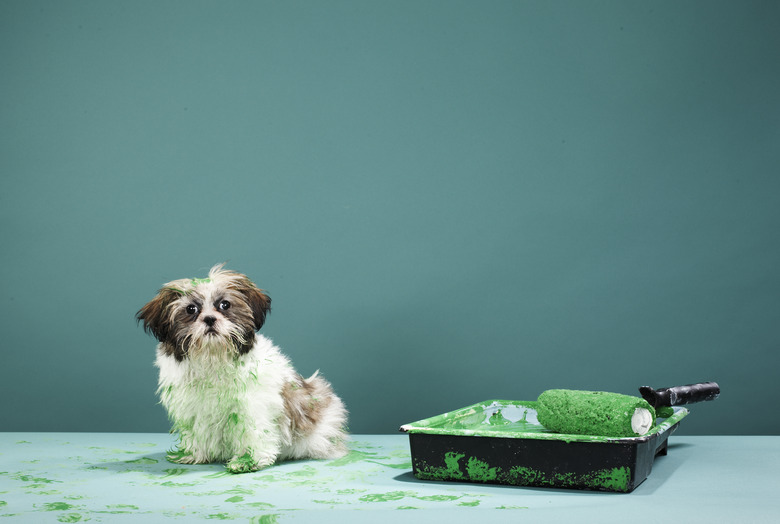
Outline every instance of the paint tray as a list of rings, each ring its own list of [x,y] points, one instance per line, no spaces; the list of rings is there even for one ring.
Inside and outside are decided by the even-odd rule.
[[[687,408],[675,407],[673,415],[668,418],[658,418],[655,426],[642,437],[622,438],[562,434],[549,431],[537,421],[536,401],[489,400],[451,412],[405,425],[399,429],[409,434],[413,472],[418,479],[506,484],[510,485],[624,492],[631,492],[648,477],[656,455],[666,455],[668,438],[688,413]]]

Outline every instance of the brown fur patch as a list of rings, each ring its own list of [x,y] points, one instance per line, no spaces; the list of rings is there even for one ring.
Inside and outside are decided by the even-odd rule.
[[[315,373],[311,378],[305,379],[298,376],[296,381],[288,382],[282,390],[282,395],[286,412],[291,420],[291,429],[294,434],[300,434],[312,431],[321,419],[323,411],[331,404],[334,394],[329,383]]]

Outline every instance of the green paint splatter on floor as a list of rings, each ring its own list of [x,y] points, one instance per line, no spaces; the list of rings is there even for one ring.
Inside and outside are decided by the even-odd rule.
[[[41,477],[35,477],[31,475],[27,475],[22,473],[17,473],[11,476],[11,478],[24,482],[39,484],[44,484],[59,483],[62,481],[53,480]]]
[[[288,473],[288,476],[293,477],[313,477],[318,475],[317,471],[314,467],[310,466],[304,466],[302,469]]]
[[[113,510],[117,510],[121,512],[125,512],[136,511],[140,509],[139,507],[134,505],[128,504],[116,504],[112,505],[107,505],[106,508]]]
[[[254,508],[270,509],[276,507],[272,504],[263,502],[251,502],[244,505]]]
[[[58,516],[57,521],[65,523],[72,523],[81,522],[90,519],[85,519],[81,514],[75,513],[69,513]]]
[[[268,515],[257,516],[250,519],[250,524],[277,524],[278,522],[279,514],[266,514]]]
[[[335,467],[340,467],[360,462],[365,460],[370,457],[373,458],[378,458],[374,457],[378,453],[371,453],[353,450],[343,457],[332,461],[327,464],[328,466]]]
[[[133,464],[146,465],[157,464],[159,461],[155,459],[148,457],[145,457],[134,460],[132,460],[124,461],[125,464]]]
[[[370,494],[366,495],[359,498],[360,501],[365,502],[382,502],[395,501],[400,500],[406,497],[412,497],[416,496],[416,492],[406,491],[392,491],[394,492]]]
[[[64,502],[52,502],[50,503],[44,503],[43,507],[45,511],[63,511],[68,510],[73,508],[73,506]]]
[[[477,500],[475,501],[464,501],[459,503],[458,506],[470,507],[474,507],[479,506],[480,502],[481,501]]]
[[[239,495],[236,495],[225,500],[225,502],[229,502],[233,503],[240,502],[244,501],[244,497]]]
[[[444,502],[457,500],[462,497],[458,496],[452,495],[429,495],[427,496],[415,496],[414,498],[425,501]]]
[[[367,460],[367,462],[378,464],[382,466],[397,469],[403,469],[405,470],[412,469],[412,465],[411,461],[398,464],[389,464],[372,460]]]

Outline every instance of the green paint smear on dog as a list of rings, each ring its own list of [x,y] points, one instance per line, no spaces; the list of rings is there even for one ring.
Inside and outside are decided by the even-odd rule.
[[[244,497],[239,495],[236,495],[225,500],[225,502],[229,502],[233,503],[240,502],[244,501]]]

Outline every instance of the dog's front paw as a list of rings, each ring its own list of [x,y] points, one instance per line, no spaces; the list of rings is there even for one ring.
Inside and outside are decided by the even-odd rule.
[[[240,473],[245,473],[259,470],[271,464],[272,462],[267,463],[259,462],[248,452],[243,455],[233,457],[226,465],[226,469],[231,473],[239,474]]]

